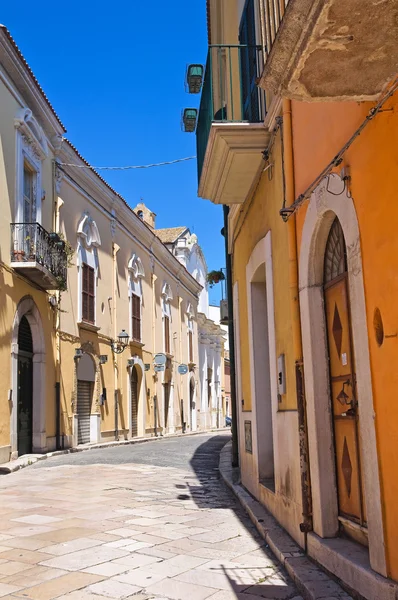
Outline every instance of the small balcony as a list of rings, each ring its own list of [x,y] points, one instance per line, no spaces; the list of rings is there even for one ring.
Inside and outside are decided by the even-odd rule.
[[[262,0],[268,53],[260,85],[264,89],[285,97],[305,101],[362,101],[375,99],[396,74],[398,58],[398,22],[394,1],[388,0],[371,5],[361,0]]]
[[[262,154],[266,147],[270,136],[263,124],[266,114],[265,92],[256,85],[264,68],[262,47],[245,45],[210,45],[208,54],[196,133],[197,143],[198,176],[199,186],[198,195],[217,204],[232,204],[243,203],[247,198],[264,163]]]
[[[65,251],[65,242],[55,233],[48,233],[39,223],[11,223],[11,267],[45,290],[66,289],[67,273],[67,255]]]

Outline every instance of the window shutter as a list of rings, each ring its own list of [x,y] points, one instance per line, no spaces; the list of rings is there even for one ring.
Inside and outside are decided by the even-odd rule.
[[[191,331],[189,331],[189,362],[192,363],[193,363],[193,332]]]
[[[83,264],[82,269],[82,319],[90,323],[94,324],[95,318],[95,273],[93,268],[88,266],[87,264]]]
[[[164,325],[165,345],[165,350],[166,354],[170,354],[170,321],[168,316],[164,316]]]
[[[141,341],[141,300],[138,295],[132,294],[131,298],[132,304],[132,334],[133,340],[137,341]]]

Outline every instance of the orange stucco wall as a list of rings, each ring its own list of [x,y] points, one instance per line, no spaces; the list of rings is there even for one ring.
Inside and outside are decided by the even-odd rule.
[[[398,312],[396,308],[398,296],[398,212],[397,189],[398,149],[398,93],[383,106],[383,111],[374,118],[346,152],[341,167],[349,165],[351,180],[351,192],[357,213],[360,233],[374,402],[376,431],[381,479],[381,491],[384,514],[384,524],[389,575],[398,580],[398,476],[398,371],[396,367],[398,356]],[[296,197],[303,192],[346,142],[368,113],[372,103],[306,103],[292,102]],[[381,347],[377,345],[373,325],[375,307],[380,309],[383,321],[385,337]],[[297,214],[298,241],[299,246],[306,209],[304,205]]]

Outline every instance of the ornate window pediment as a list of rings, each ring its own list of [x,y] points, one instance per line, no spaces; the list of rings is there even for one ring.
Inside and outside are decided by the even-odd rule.
[[[195,314],[191,303],[189,302],[188,301],[186,313],[188,317],[189,320],[193,319]]]
[[[162,287],[162,290],[161,295],[165,302],[170,302],[172,299],[173,301],[173,296],[172,291],[170,285],[166,282],[165,282]]]
[[[46,138],[42,129],[36,119],[34,118],[31,110],[27,108],[21,108],[18,112],[14,120],[15,127],[19,130],[25,146],[29,148],[37,160],[43,160],[48,154],[48,147]]]
[[[83,215],[78,225],[77,231],[77,235],[83,239],[84,245],[88,248],[101,246],[101,241],[99,231],[96,223],[86,211]]]
[[[128,264],[128,269],[129,271],[135,279],[143,278],[145,277],[145,273],[141,259],[135,254],[133,254]]]

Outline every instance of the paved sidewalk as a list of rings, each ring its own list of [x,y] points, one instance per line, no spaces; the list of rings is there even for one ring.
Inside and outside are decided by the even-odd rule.
[[[258,600],[262,598],[278,600],[302,600],[290,578],[270,552],[242,508],[219,478],[217,449],[225,442],[219,434],[212,439],[199,440],[188,469],[144,464],[51,465],[54,459],[49,459],[41,468],[25,469],[0,479],[0,598],[7,600],[25,599],[36,600],[103,600],[107,598],[137,600],[157,599],[180,600]]]
[[[256,528],[279,561],[286,569],[306,600],[352,600],[351,596],[343,590],[343,588],[310,559],[305,554],[303,550],[288,534],[272,515],[236,481],[238,469],[233,469],[231,465],[231,443],[229,442],[222,449],[220,455],[220,473],[224,481],[233,492],[250,517]]]

